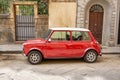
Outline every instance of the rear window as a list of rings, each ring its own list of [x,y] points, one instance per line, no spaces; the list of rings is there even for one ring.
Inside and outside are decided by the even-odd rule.
[[[73,31],[72,34],[72,40],[75,41],[86,40],[90,40],[90,38],[88,32],[82,31]]]

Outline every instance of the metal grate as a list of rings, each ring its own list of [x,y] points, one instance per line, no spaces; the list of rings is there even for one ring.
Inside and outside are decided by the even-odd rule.
[[[28,40],[32,38],[35,38],[35,25],[34,14],[34,10],[33,6],[30,6],[26,5],[28,6],[24,5],[17,5],[16,8],[16,41],[23,41]]]
[[[90,12],[103,12],[104,10],[102,6],[98,4],[93,5],[90,9]]]

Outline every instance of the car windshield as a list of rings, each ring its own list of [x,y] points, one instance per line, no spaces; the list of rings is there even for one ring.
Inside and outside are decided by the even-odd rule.
[[[42,38],[46,40],[51,32],[50,28],[47,32],[46,30],[46,32],[43,36]]]

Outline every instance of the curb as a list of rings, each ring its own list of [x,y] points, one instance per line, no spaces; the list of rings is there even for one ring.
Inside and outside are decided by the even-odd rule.
[[[10,54],[22,54],[24,52],[22,51],[0,51],[0,54],[7,54],[5,53]]]

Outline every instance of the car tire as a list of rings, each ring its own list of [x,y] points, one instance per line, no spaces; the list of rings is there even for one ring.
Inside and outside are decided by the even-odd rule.
[[[36,51],[31,51],[28,56],[28,62],[35,65],[41,63],[42,61],[42,56],[40,52]]]
[[[85,62],[90,63],[92,63],[96,61],[98,56],[96,51],[92,50],[88,50],[90,51],[87,51],[84,57]]]

